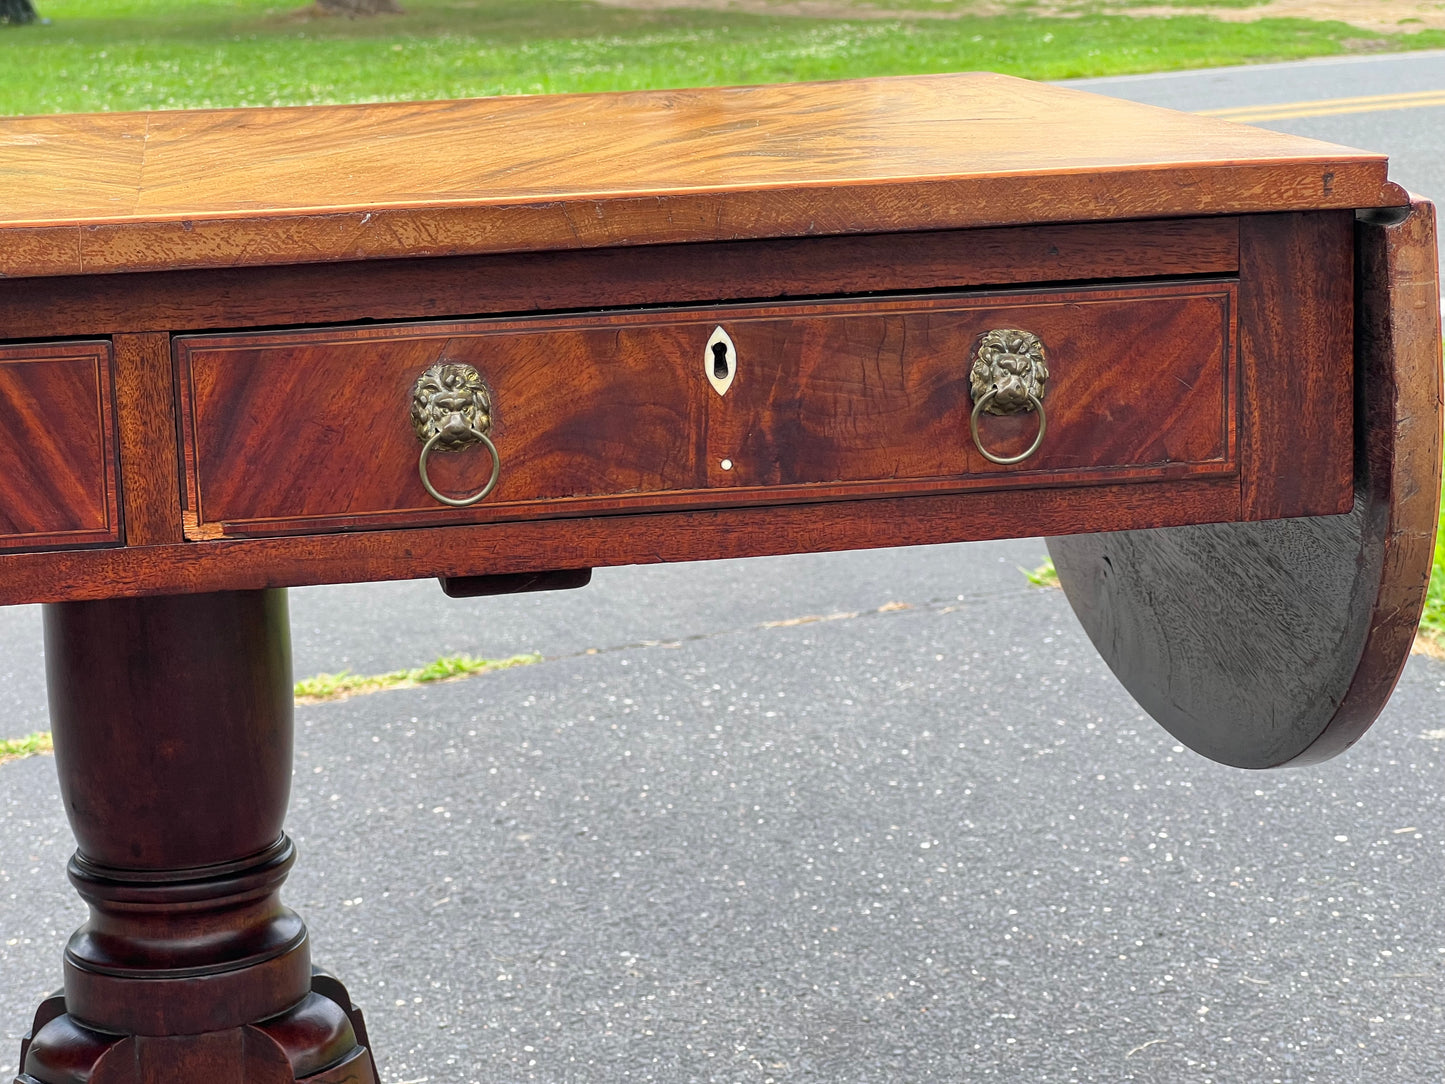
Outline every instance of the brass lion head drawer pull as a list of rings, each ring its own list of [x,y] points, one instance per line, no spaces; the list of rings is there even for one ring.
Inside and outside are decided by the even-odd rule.
[[[1047,421],[1042,401],[1048,376],[1044,344],[1031,332],[1015,329],[993,329],[982,336],[975,350],[970,373],[971,391],[974,405],[970,418],[970,432],[978,451],[991,462],[1003,465],[1019,463],[1036,453],[1043,442]],[[979,414],[1005,415],[1037,411],[1040,422],[1035,439],[1023,453],[1008,457],[997,455],[986,449],[980,437]]]
[[[500,460],[496,447],[487,434],[491,428],[491,397],[484,381],[476,369],[469,365],[441,361],[424,371],[413,386],[411,418],[418,439],[424,442],[418,464],[420,479],[430,495],[443,504],[456,507],[466,507],[479,502],[492,492],[500,476]],[[428,459],[434,451],[457,451],[478,443],[485,445],[491,460],[491,476],[482,488],[468,497],[451,497],[439,492],[428,477]]]

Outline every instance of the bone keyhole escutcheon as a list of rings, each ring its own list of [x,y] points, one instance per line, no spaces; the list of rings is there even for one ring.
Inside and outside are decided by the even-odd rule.
[[[707,342],[704,360],[705,373],[709,382],[719,395],[725,395],[735,378],[737,369],[737,357],[735,345],[722,327],[718,325]]]

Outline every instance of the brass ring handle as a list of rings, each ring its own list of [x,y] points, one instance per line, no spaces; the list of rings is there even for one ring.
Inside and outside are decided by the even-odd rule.
[[[443,437],[455,440],[455,435],[441,429],[426,441],[419,458],[418,469],[422,483],[430,495],[438,501],[452,507],[466,507],[479,502],[492,492],[498,481],[500,473],[500,459],[495,445],[485,433],[475,428],[468,428],[467,435],[470,439],[485,445],[491,458],[492,466],[490,477],[484,486],[474,494],[463,498],[452,498],[438,491],[430,481],[427,470],[428,457]]]
[[[979,415],[998,393],[998,387],[992,387],[978,398],[970,416],[970,431],[976,447],[984,457],[995,464],[1010,465],[1024,461],[1038,451],[1045,436],[1047,420],[1042,401],[1031,391],[1025,392],[1031,408],[1038,412],[1040,424],[1035,438],[1028,448],[1021,454],[1009,457],[998,456],[986,449],[980,439],[978,423]]]
[[[453,507],[466,507],[476,504],[492,492],[500,476],[500,458],[496,447],[487,434],[493,425],[491,393],[482,375],[470,364],[439,360],[418,377],[412,389],[411,418],[416,436],[423,444],[418,463],[420,479],[427,492],[438,502]],[[439,492],[428,476],[428,460],[434,450],[455,451],[477,443],[485,445],[492,462],[490,477],[481,489],[467,497],[452,497]]]

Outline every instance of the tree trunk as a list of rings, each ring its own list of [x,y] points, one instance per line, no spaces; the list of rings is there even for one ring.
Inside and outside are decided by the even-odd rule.
[[[316,0],[315,9],[326,15],[338,15],[352,18],[387,13],[400,13],[404,10],[393,0]],[[9,0],[0,0],[1,5]],[[21,3],[29,0],[20,0]]]
[[[16,25],[32,23],[37,20],[37,13],[30,0],[0,0],[0,25]]]

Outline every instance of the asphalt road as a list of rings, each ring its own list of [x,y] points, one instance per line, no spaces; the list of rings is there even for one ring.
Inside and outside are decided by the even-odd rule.
[[[542,651],[546,662],[470,680],[298,708],[298,755],[290,827],[302,850],[286,898],[309,918],[318,959],[345,977],[367,1016],[387,1084],[894,1082],[1413,1082],[1440,1079],[1445,1058],[1445,785],[1445,665],[1417,657],[1376,729],[1346,757],[1312,769],[1258,774],[1228,770],[1183,751],[1129,701],[1088,645],[1059,592],[1029,587],[1019,571],[1045,556],[1039,540],[602,571],[583,592],[459,602],[425,582],[293,590],[296,672],[392,670],[453,652]],[[71,845],[47,758],[0,766],[0,1078],[11,1071],[24,1017],[57,980],[62,940],[84,916],[62,873]],[[1194,108],[1445,88],[1445,53],[1111,81],[1097,89]],[[1443,195],[1440,109],[1314,118],[1353,127],[1306,133],[1389,150],[1410,187]],[[10,733],[45,725],[36,611],[0,610],[0,696]]]

